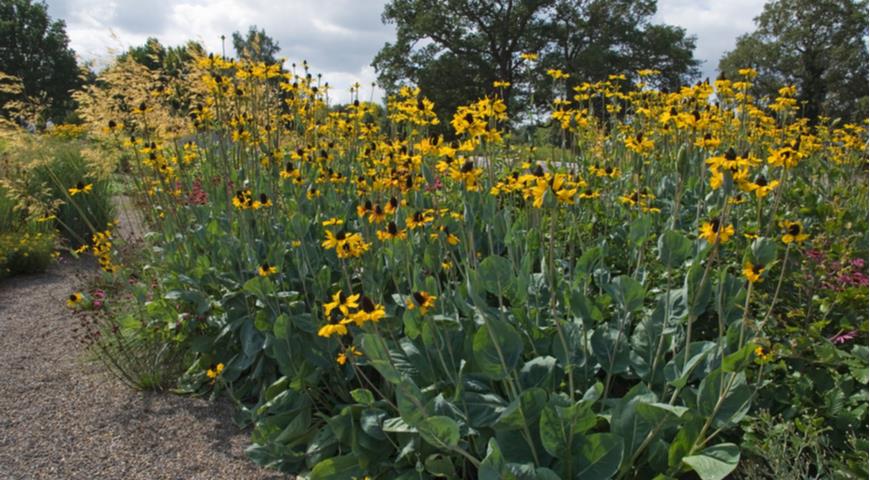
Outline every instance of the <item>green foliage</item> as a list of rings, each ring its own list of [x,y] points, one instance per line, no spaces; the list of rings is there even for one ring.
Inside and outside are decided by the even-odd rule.
[[[766,4],[760,16],[755,19],[756,31],[739,37],[735,49],[725,54],[719,64],[719,69],[730,79],[737,78],[738,69],[750,67],[755,68],[759,75],[752,93],[772,99],[777,98],[777,89],[783,85],[797,85],[803,115],[813,120],[822,115],[854,122],[866,118],[867,104],[868,64],[867,36],[868,28],[868,4],[866,0],[772,0]]]
[[[11,198],[5,189],[0,188],[0,278],[21,274],[43,272],[53,259],[56,237],[49,224],[37,222],[35,219],[29,218],[16,208],[17,202]]]
[[[40,1],[24,0],[2,0],[0,4],[0,54],[0,72],[17,77],[23,82],[24,91],[16,95],[0,92],[0,110],[10,100],[33,99],[48,106],[47,117],[38,120],[60,120],[74,107],[69,92],[80,85],[79,73],[74,52],[69,48],[64,21],[53,20],[48,16],[46,3]]]
[[[615,1],[539,0],[524,2],[501,1],[489,2],[461,0],[395,0],[384,6],[383,20],[397,27],[396,41],[384,45],[373,61],[381,83],[390,94],[407,82],[419,86],[425,95],[434,101],[439,118],[449,119],[457,107],[471,102],[483,92],[500,91],[511,112],[531,103],[546,106],[556,93],[549,77],[531,71],[519,55],[528,52],[540,54],[540,64],[546,68],[560,68],[571,73],[568,88],[585,81],[606,80],[611,73],[626,74],[630,80],[639,69],[659,69],[663,74],[656,80],[663,86],[674,88],[697,74],[697,61],[693,59],[694,41],[679,27],[653,24],[649,21],[656,11],[656,1]],[[493,81],[510,81],[510,87],[495,89]]]
[[[718,108],[711,103],[712,86],[703,83],[672,94],[649,89],[633,92],[628,101],[636,116],[581,117],[562,164],[536,165],[501,143],[498,119],[481,112],[502,107],[491,99],[478,102],[459,118],[468,124],[463,144],[435,141],[426,127],[414,122],[428,104],[409,89],[382,131],[364,122],[362,105],[327,111],[306,79],[271,80],[264,71],[211,58],[200,78],[219,109],[195,120],[195,147],[144,132],[126,147],[141,176],[134,180],[153,226],[144,254],[149,280],[144,321],[168,343],[183,346],[191,361],[178,387],[199,394],[224,392],[240,405],[239,420],[253,426],[249,456],[259,464],[315,478],[379,477],[489,479],[728,478],[744,456],[736,445],[759,404],[775,403],[778,411],[797,396],[817,406],[849,436],[867,438],[856,426],[867,423],[866,363],[859,359],[862,349],[829,339],[847,323],[843,311],[859,298],[808,295],[814,316],[823,302],[838,318],[819,323],[800,346],[811,358],[789,358],[783,346],[800,337],[781,332],[805,296],[797,295],[811,242],[777,220],[799,219],[818,238],[827,221],[844,232],[865,228],[866,203],[844,213],[802,193],[811,184],[825,185],[818,198],[844,202],[868,187],[853,171],[865,161],[866,133],[857,126],[841,131],[756,112],[763,122],[737,114],[746,108],[732,93],[720,93]],[[793,130],[803,137],[799,163],[787,167],[774,154]],[[294,94],[274,110],[251,100],[276,97],[277,88]],[[843,254],[857,255],[860,235],[840,235]],[[782,182],[776,190],[758,194],[761,173]],[[734,154],[723,144],[747,145],[748,153]],[[851,338],[866,338],[866,325],[858,324]],[[722,146],[701,146],[715,135]]]
[[[94,233],[108,230],[110,223],[114,221],[114,216],[109,179],[96,175],[86,159],[82,155],[80,149],[84,147],[84,143],[56,141],[49,148],[47,153],[52,156],[52,160],[34,171],[33,183],[37,185],[48,185],[48,196],[44,201],[62,200],[55,212],[55,224],[58,230],[66,239],[69,246],[76,248],[91,243],[91,238]],[[88,192],[72,195],[69,189],[80,184],[91,185],[92,189]]]
[[[262,62],[270,65],[278,62],[275,56],[280,50],[280,46],[273,38],[266,34],[265,29],[258,30],[256,25],[251,25],[247,33],[244,35],[238,31],[234,32],[232,36],[232,45],[238,57],[244,59],[256,62]]]

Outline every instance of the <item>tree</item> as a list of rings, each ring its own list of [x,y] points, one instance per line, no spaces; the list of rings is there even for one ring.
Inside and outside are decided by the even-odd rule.
[[[495,0],[393,0],[385,6],[382,21],[396,24],[397,36],[395,43],[386,43],[372,63],[385,90],[391,93],[404,83],[418,84],[424,94],[435,102],[437,112],[441,118],[448,118],[458,106],[493,88],[492,83],[497,80],[511,82],[504,96],[510,100],[516,87],[521,61],[518,55],[523,52],[537,52],[547,44],[543,34],[547,12],[554,4],[554,0]]]
[[[43,98],[47,104],[46,114],[49,119],[60,120],[75,107],[70,92],[80,85],[79,72],[74,52],[68,46],[69,41],[65,31],[65,23],[61,20],[53,20],[48,16],[46,3],[42,2],[33,3],[29,0],[0,0],[0,71],[20,78],[23,85],[23,96],[31,98]],[[7,95],[0,94],[0,106],[12,99]]]
[[[275,56],[280,50],[279,44],[276,41],[266,34],[265,29],[258,30],[255,24],[250,26],[246,36],[237,31],[233,33],[232,40],[234,48],[238,57],[258,62],[263,62],[269,64],[273,64],[277,62]]]
[[[758,71],[753,94],[775,98],[779,87],[792,84],[798,87],[798,99],[803,108],[802,114],[814,121],[821,115],[852,120],[866,119],[868,83],[868,51],[866,39],[868,32],[868,0],[775,0],[766,4],[760,16],[756,17],[756,31],[739,37],[735,49],[725,54],[720,61],[719,69],[727,78],[736,78],[738,68],[753,67]]]
[[[692,57],[695,39],[686,36],[684,30],[676,27],[652,24],[650,20],[656,11],[656,0],[393,0],[385,6],[381,21],[396,25],[396,41],[385,44],[372,63],[378,74],[381,85],[389,93],[406,83],[417,84],[424,94],[435,102],[437,112],[443,119],[452,114],[456,107],[494,89],[492,82],[498,80],[512,83],[503,93],[510,110],[529,99],[531,84],[535,84],[535,101],[542,103],[549,102],[553,92],[540,90],[553,84],[540,78],[527,78],[521,54],[527,52],[540,53],[542,66],[562,69],[571,74],[571,82],[601,80],[611,73],[633,74],[637,69],[652,68],[661,70],[663,83],[674,84],[689,80],[696,75],[698,62]]]
[[[126,52],[119,56],[119,60],[123,60],[129,57],[138,63],[152,70],[161,70],[170,77],[179,78],[187,71],[187,66],[196,55],[201,56],[206,55],[204,47],[196,41],[188,41],[185,45],[165,47],[155,38],[149,37],[144,45],[129,48]]]
[[[610,74],[622,74],[631,79],[640,69],[652,69],[660,71],[657,81],[661,87],[676,88],[697,76],[699,62],[692,57],[695,46],[695,37],[687,36],[683,28],[661,24],[652,24],[650,20],[657,10],[656,0],[561,0],[556,5],[551,28],[552,41],[544,60],[545,66],[561,69],[572,74],[569,85],[586,81],[598,81],[607,79]]]

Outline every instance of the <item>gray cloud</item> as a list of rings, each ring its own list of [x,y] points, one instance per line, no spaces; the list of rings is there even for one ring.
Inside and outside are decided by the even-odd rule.
[[[281,2],[265,0],[148,0],[48,0],[50,16],[65,19],[72,46],[83,59],[107,58],[107,49],[113,49],[115,53],[134,45],[141,45],[149,37],[156,37],[166,45],[179,45],[190,39],[201,41],[210,51],[221,52],[221,34],[227,37],[227,53],[232,53],[230,38],[233,31],[245,32],[251,24],[263,29],[281,45],[281,54],[291,63],[307,59],[314,73],[322,72],[324,80],[333,86],[339,101],[347,101],[344,93],[355,80],[366,86],[376,78],[369,64],[382,45],[394,38],[394,26],[380,23],[384,0],[296,0]],[[721,55],[732,48],[738,35],[754,30],[753,18],[761,12],[764,0],[660,0],[656,21],[679,25],[698,37],[695,56],[703,61],[702,75],[713,77]]]
[[[716,78],[719,60],[724,53],[734,48],[737,36],[754,30],[753,19],[761,13],[765,0],[659,0],[658,5],[659,9],[656,17],[658,21],[683,27],[691,34],[697,37],[695,57],[703,61],[701,67],[702,77]]]

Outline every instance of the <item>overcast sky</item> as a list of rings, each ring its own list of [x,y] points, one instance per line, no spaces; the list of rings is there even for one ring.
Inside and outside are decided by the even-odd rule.
[[[307,59],[315,72],[320,72],[330,84],[338,101],[347,101],[346,89],[357,80],[365,87],[375,80],[375,74],[369,64],[384,43],[393,39],[393,28],[380,22],[383,0],[286,0],[278,2],[267,0],[147,0],[47,0],[50,16],[65,20],[72,47],[83,59],[107,59],[111,51],[118,52],[132,45],[141,45],[150,36],[156,37],[165,45],[178,45],[190,39],[201,41],[210,51],[221,52],[221,33],[227,36],[227,53],[232,54],[230,37],[233,31],[246,31],[251,24],[265,29],[281,46],[281,55],[291,63]],[[656,21],[682,26],[697,37],[696,57],[702,60],[702,76],[715,77],[715,70],[722,53],[731,49],[737,36],[753,30],[753,18],[761,12],[765,0],[659,0]]]

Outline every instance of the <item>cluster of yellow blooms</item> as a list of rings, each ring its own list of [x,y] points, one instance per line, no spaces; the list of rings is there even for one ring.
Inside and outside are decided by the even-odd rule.
[[[340,290],[332,296],[332,301],[324,304],[324,314],[329,322],[318,331],[318,335],[326,338],[336,335],[342,336],[348,334],[347,324],[353,324],[360,328],[368,322],[377,323],[386,315],[383,305],[374,303],[370,298],[360,294],[347,295]]]
[[[359,101],[359,85],[351,88],[351,102],[336,109],[329,106],[329,86],[310,74],[306,62],[285,72],[276,66],[209,57],[197,61],[186,89],[165,88],[141,101],[144,106],[134,115],[115,110],[117,118],[105,134],[119,136],[119,125],[139,131],[156,122],[169,96],[190,90],[190,112],[183,124],[158,128],[166,137],[120,139],[138,158],[145,182],[154,184],[153,194],[175,194],[185,174],[221,152],[209,151],[209,142],[189,141],[199,135],[223,137],[233,153],[227,159],[226,174],[243,187],[227,187],[235,213],[265,209],[270,218],[299,211],[323,221],[313,240],[355,268],[393,242],[427,239],[445,246],[447,254],[474,255],[473,245],[463,228],[464,196],[498,196],[498,205],[514,205],[539,215],[538,209],[580,215],[591,211],[632,216],[674,210],[656,183],[662,171],[677,171],[677,151],[688,152],[696,185],[703,195],[713,192],[728,199],[718,211],[698,215],[690,228],[712,246],[756,235],[762,221],[740,223],[763,210],[772,222],[795,213],[766,208],[788,186],[788,172],[808,158],[822,156],[833,164],[866,162],[866,130],[858,125],[836,125],[823,119],[814,126],[797,116],[796,89],[786,86],[773,101],[754,100],[749,92],[756,72],[745,68],[735,81],[702,82],[670,92],[649,87],[655,70],[638,71],[640,79],[631,89],[625,75],[611,75],[606,81],[573,83],[569,73],[554,69],[547,72],[565,94],[554,100],[551,116],[567,146],[549,161],[520,155],[505,144],[506,103],[497,93],[458,108],[450,121],[455,140],[429,134],[429,127],[439,125],[434,104],[416,88],[405,87],[389,97],[386,112],[393,132],[382,132],[375,105]],[[348,327],[376,323],[384,314],[381,304],[349,290],[336,293],[324,307],[327,322],[318,333],[325,337],[348,335]],[[409,296],[404,308],[425,314],[435,307],[435,297],[421,290]],[[799,220],[783,221],[781,241],[790,245],[809,238]],[[742,271],[749,282],[759,282],[766,266],[747,263]],[[276,267],[263,262],[256,273],[266,278],[277,273]],[[342,353],[340,363],[360,353],[347,348]],[[530,66],[539,56],[527,52],[521,56]],[[495,81],[496,91],[510,88],[510,82]],[[72,194],[84,193],[88,185],[80,184]]]
[[[116,271],[118,267],[113,261],[112,254],[112,237],[111,230],[106,230],[106,231],[94,233],[92,237],[92,252],[97,258],[102,270],[108,273],[112,273]],[[108,225],[111,229],[112,224]]]

